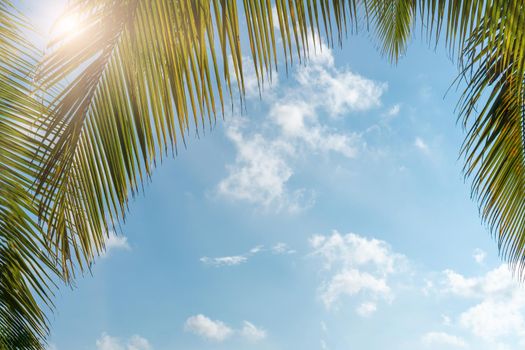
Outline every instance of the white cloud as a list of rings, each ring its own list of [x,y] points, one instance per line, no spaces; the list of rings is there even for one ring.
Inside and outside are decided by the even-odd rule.
[[[152,346],[150,344],[148,340],[138,335],[134,335],[129,339],[128,344],[128,350],[152,350]]]
[[[308,206],[309,201],[303,189],[289,191],[285,185],[294,172],[287,163],[286,155],[292,152],[293,146],[281,140],[269,141],[259,133],[246,138],[238,126],[234,125],[227,128],[227,136],[236,145],[237,153],[235,164],[229,167],[229,175],[218,184],[218,193],[232,199],[246,201],[250,203],[257,204],[266,209],[271,209],[277,211],[284,209],[291,212],[296,212]]]
[[[473,257],[476,262],[476,263],[481,264],[483,263],[486,257],[486,252],[481,249],[478,248],[474,250]]]
[[[263,245],[259,245],[252,248],[244,254],[230,256],[216,257],[212,258],[207,256],[201,257],[199,260],[204,264],[217,267],[228,266],[233,266],[242,264],[247,262],[249,258],[257,254],[265,252],[269,252],[280,255],[287,254],[294,254],[296,251],[289,248],[287,244],[282,242],[280,242],[267,249],[265,249]]]
[[[242,328],[236,330],[227,325],[223,322],[218,320],[213,320],[201,314],[192,316],[187,319],[184,327],[185,331],[193,333],[208,340],[218,342],[222,342],[230,338],[234,335],[237,335],[250,342],[258,342],[265,339],[267,336],[267,331],[259,327],[248,321],[243,321]]]
[[[378,83],[353,72],[347,69],[340,70],[333,67],[333,61],[329,59],[324,59],[321,61],[316,61],[301,68],[298,72],[297,80],[303,88],[310,87],[311,91],[315,91],[315,94],[311,93],[309,97],[315,102],[325,108],[331,115],[335,116],[354,111],[364,111],[381,105],[381,97],[387,88],[387,84],[383,83]],[[329,53],[331,57],[331,51]]]
[[[289,182],[294,174],[293,161],[306,152],[333,153],[352,158],[357,156],[364,143],[357,132],[339,132],[325,123],[321,117],[325,115],[338,116],[352,112],[368,110],[380,106],[382,95],[387,88],[386,84],[373,81],[348,70],[335,68],[332,51],[323,43],[323,50],[312,57],[306,66],[300,66],[293,74],[297,85],[290,89],[282,88],[276,93],[268,95],[261,101],[269,110],[269,119],[262,122],[249,124],[240,118],[233,118],[233,122],[226,129],[226,134],[236,147],[237,153],[234,165],[228,166],[229,175],[218,184],[217,191],[220,195],[235,200],[248,202],[268,210],[295,212],[308,208],[314,203],[314,193],[303,188],[289,189]],[[248,72],[247,79],[249,87],[253,85],[254,76]]]
[[[315,235],[309,240],[313,250],[312,255],[321,257],[329,277],[322,284],[320,288],[320,297],[328,309],[344,295],[351,296],[360,294],[389,301],[393,296],[391,288],[388,283],[388,277],[395,272],[399,272],[404,268],[406,261],[404,256],[393,252],[386,242],[375,239],[370,239],[351,233],[345,235],[335,232],[330,236]]]
[[[461,338],[444,332],[430,332],[425,334],[422,338],[422,342],[427,346],[439,346],[440,350],[444,346],[460,348],[464,348],[467,347],[467,343]]]
[[[443,314],[442,316],[441,314],[442,324],[445,326],[451,326],[452,322],[451,318],[447,315]]]
[[[489,298],[472,307],[460,315],[460,325],[469,330],[475,335],[486,340],[493,341],[503,337],[512,336],[525,337],[525,321],[523,317],[523,310],[525,303],[523,296],[516,300],[516,296],[512,296],[510,300],[497,300]]]
[[[401,105],[399,104],[395,104],[386,111],[385,115],[389,117],[393,117],[398,115],[399,114],[401,109]]]
[[[206,339],[212,341],[221,342],[229,338],[235,332],[231,328],[221,321],[217,320],[213,320],[201,314],[192,316],[187,319],[184,327],[185,331],[193,333]]]
[[[259,84],[256,73],[253,61],[250,56],[244,56],[243,54],[242,59],[243,73],[243,77],[245,92],[247,97],[259,97]],[[275,89],[279,84],[279,77],[276,71],[272,71],[271,81],[269,80],[270,76],[267,76],[268,80],[261,81],[261,92],[266,92],[270,89]],[[232,56],[230,55],[228,58],[230,70],[230,77],[232,84],[237,81],[234,69],[234,65]]]
[[[281,130],[286,138],[301,142],[308,146],[312,150],[324,152],[335,152],[349,158],[355,157],[358,151],[357,146],[359,138],[357,134],[343,134],[334,132],[323,126],[318,122],[315,107],[310,104],[302,101],[283,102],[275,104],[271,110],[270,115]]]
[[[321,297],[325,305],[329,307],[343,295],[353,296],[361,292],[369,292],[387,298],[391,296],[391,290],[384,278],[375,276],[366,272],[362,272],[357,269],[346,269],[341,272],[333,276],[329,282],[325,283],[322,287],[322,293]]]
[[[422,293],[426,296],[428,296],[434,288],[434,282],[431,280],[427,279],[426,278],[424,282],[425,284],[423,288],[421,288]]]
[[[466,277],[452,270],[444,270],[441,292],[469,299],[477,300],[477,303],[461,313],[458,318],[460,326],[469,331],[476,336],[492,343],[500,343],[508,338],[515,337],[519,338],[521,342],[525,344],[525,290],[514,279],[507,265],[503,264],[479,277]]]
[[[208,257],[204,257],[200,258],[200,261],[205,264],[214,266],[218,267],[223,266],[233,266],[238,265],[247,261],[248,260],[246,256],[243,256],[239,255],[237,256],[229,256],[212,258]]]
[[[252,342],[256,342],[265,339],[267,335],[267,332],[263,329],[256,327],[255,325],[248,321],[244,321],[242,329],[240,330],[240,334],[246,339]]]
[[[105,251],[102,257],[106,257],[109,256],[111,251],[122,250],[126,251],[130,251],[132,249],[131,248],[128,242],[128,238],[127,237],[122,235],[117,235],[114,231],[110,231],[107,238],[105,242]]]
[[[151,350],[153,349],[148,340],[138,335],[134,335],[127,340],[123,340],[116,337],[111,336],[104,332],[96,342],[97,350]]]
[[[259,245],[255,247],[251,249],[250,248],[249,254],[256,254],[262,251],[263,251],[264,246],[263,245]]]
[[[366,302],[359,305],[356,310],[358,314],[364,317],[368,317],[370,316],[377,311],[377,306],[375,303],[371,302]]]
[[[276,244],[271,248],[271,249],[274,254],[293,254],[297,252],[294,250],[289,248],[289,247],[286,243],[280,242]]]
[[[428,146],[422,138],[418,137],[417,136],[414,142],[414,146],[420,150],[421,151],[425,153],[427,153],[429,150]]]
[[[488,272],[484,275],[479,277],[466,277],[452,270],[445,270],[443,273],[444,279],[441,281],[442,287],[441,291],[464,297],[473,297],[477,298],[496,297],[507,296],[516,292],[520,292],[521,290],[512,275],[507,265],[503,264],[498,267]]]

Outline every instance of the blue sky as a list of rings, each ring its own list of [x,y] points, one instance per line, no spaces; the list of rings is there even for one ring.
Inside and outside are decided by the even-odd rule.
[[[107,254],[98,260],[91,274],[78,279],[74,289],[61,288],[52,320],[51,349],[120,350],[214,349],[315,350],[370,349],[517,349],[525,345],[525,294],[498,258],[496,246],[481,223],[467,183],[463,180],[458,154],[463,135],[453,110],[459,94],[453,89],[444,96],[457,72],[444,49],[434,50],[417,40],[410,44],[407,55],[394,67],[381,57],[367,34],[350,37],[342,49],[322,49],[306,66],[294,65],[287,76],[282,68],[260,99],[252,72],[247,71],[248,95],[245,112],[236,109],[172,159],[164,159],[142,195],[131,201],[128,219],[118,234],[111,233]],[[33,5],[33,17],[42,13]]]

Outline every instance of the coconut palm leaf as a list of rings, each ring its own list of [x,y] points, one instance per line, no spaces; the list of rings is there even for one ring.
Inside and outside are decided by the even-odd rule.
[[[525,102],[524,98],[525,60],[525,8],[521,1],[501,1],[493,4],[493,8],[486,9],[488,13],[474,30],[465,46],[462,64],[467,87],[460,102],[460,112],[468,131],[462,152],[466,160],[465,171],[472,179],[473,196],[479,200],[481,214],[496,238],[502,255],[516,270],[522,279],[525,265],[525,133]]]
[[[38,120],[42,105],[30,96],[31,83],[29,74],[35,69],[34,51],[21,34],[25,24],[9,3],[3,1],[0,5],[0,349],[42,349],[44,340],[48,331],[46,318],[42,309],[45,305],[52,306],[51,298],[54,286],[51,278],[59,272],[54,267],[54,261],[47,254],[42,241],[43,233],[35,222],[38,213],[29,189],[37,174],[37,166],[32,161],[40,144],[34,134],[33,123]]]
[[[69,12],[77,14],[82,30],[55,40],[41,70],[39,79],[43,87],[53,87],[68,78],[72,81],[53,100],[46,138],[53,149],[39,177],[40,215],[47,228],[47,238],[61,257],[64,274],[69,274],[75,261],[86,267],[103,247],[105,233],[124,218],[129,194],[136,194],[143,181],[149,177],[156,162],[187,139],[190,129],[199,134],[222,110],[226,99],[223,87],[231,94],[234,79],[242,95],[244,90],[241,33],[246,30],[248,47],[259,83],[263,84],[277,67],[278,52],[282,50],[286,63],[306,58],[323,33],[329,43],[341,43],[348,27],[357,28],[358,19],[363,18],[377,34],[382,52],[394,62],[403,54],[416,26],[420,27],[430,42],[438,42],[442,37],[463,68],[461,72],[467,87],[461,103],[461,116],[470,128],[463,152],[466,157],[466,174],[473,179],[473,194],[479,199],[482,214],[498,237],[503,254],[511,261],[523,261],[525,217],[522,212],[521,139],[508,134],[511,119],[521,131],[521,84],[523,53],[522,27],[523,6],[519,1],[373,0],[364,1],[292,0],[245,0],[241,2],[218,0],[144,1],[78,0],[72,2]],[[497,129],[508,142],[504,142],[493,134]],[[474,107],[479,104],[486,104],[479,114]],[[487,103],[481,96],[492,96]]]
[[[403,53],[418,16],[421,20],[420,25],[428,40],[437,43],[443,35],[460,68],[460,80],[466,86],[458,105],[460,119],[468,132],[461,152],[465,159],[464,173],[472,180],[472,196],[478,200],[482,217],[496,238],[502,256],[512,265],[522,278],[525,265],[525,121],[524,81],[525,76],[525,7],[522,1],[515,0],[427,1],[398,0],[375,3],[371,8],[372,18],[386,56],[394,61]]]
[[[105,234],[124,218],[129,198],[139,191],[144,180],[148,179],[157,161],[186,142],[190,132],[200,135],[221,114],[228,97],[238,90],[242,99],[244,89],[241,41],[242,24],[246,28],[248,45],[259,83],[271,78],[272,70],[276,68],[278,55],[277,35],[281,37],[283,54],[291,61],[293,56],[303,59],[309,52],[310,27],[325,28],[328,34],[336,33],[340,41],[347,22],[356,16],[356,4],[336,1],[292,1],[246,0],[242,2],[242,13],[237,1],[213,0],[182,0],[176,1],[154,0],[78,0],[71,3],[67,15],[76,15],[80,30],[61,37],[53,42],[39,72],[39,82],[44,89],[70,81],[52,100],[45,138],[52,153],[43,166],[39,178],[37,193],[40,199],[40,216],[55,253],[60,255],[64,276],[69,277],[76,264],[84,269],[104,247]],[[281,30],[277,33],[274,23],[279,23]]]

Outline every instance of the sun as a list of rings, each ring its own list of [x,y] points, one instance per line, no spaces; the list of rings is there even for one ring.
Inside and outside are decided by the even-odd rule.
[[[73,13],[66,13],[59,17],[51,28],[51,37],[59,40],[68,37],[76,36],[80,33],[81,29],[80,23],[80,19],[78,15]]]

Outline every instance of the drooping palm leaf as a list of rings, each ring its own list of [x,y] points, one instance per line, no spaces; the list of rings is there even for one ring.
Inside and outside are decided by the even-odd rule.
[[[54,86],[68,78],[72,81],[52,102],[46,139],[52,147],[51,156],[44,165],[39,178],[38,193],[41,199],[40,214],[47,232],[47,239],[61,257],[64,274],[68,277],[77,261],[80,267],[87,266],[104,246],[105,232],[124,218],[129,194],[137,193],[143,181],[149,177],[157,159],[186,141],[189,132],[202,130],[207,123],[212,123],[225,104],[224,85],[231,95],[234,75],[239,91],[244,92],[241,41],[241,20],[245,19],[249,48],[258,80],[269,78],[277,63],[278,50],[274,23],[279,22],[282,48],[289,59],[295,54],[301,59],[307,55],[311,25],[342,35],[347,21],[355,16],[356,4],[334,1],[289,1],[243,0],[243,17],[236,1],[214,0],[184,0],[176,1],[154,0],[84,0],[72,2],[69,11],[76,14],[81,30],[54,42],[39,74],[39,82],[45,88]]]
[[[465,47],[464,68],[467,86],[460,105],[464,124],[469,128],[463,149],[466,161],[465,170],[467,175],[473,178],[473,194],[479,201],[482,216],[497,239],[501,254],[516,268],[522,279],[525,265],[525,156],[524,145],[525,101],[524,97],[525,61],[525,9],[522,1],[501,1],[493,4],[493,8],[489,8],[486,16],[475,29]]]
[[[48,239],[54,243],[56,252],[61,253],[64,272],[69,272],[74,257],[85,264],[104,246],[104,232],[124,217],[129,193],[135,193],[143,180],[150,175],[156,158],[185,138],[192,124],[197,127],[212,119],[224,104],[223,81],[231,94],[230,70],[237,78],[239,89],[243,92],[243,75],[240,36],[243,18],[247,33],[250,52],[259,82],[270,76],[277,63],[278,49],[275,38],[280,37],[286,62],[308,56],[311,33],[325,34],[329,43],[341,42],[347,27],[356,25],[359,11],[376,32],[385,54],[394,61],[403,54],[416,25],[420,25],[430,41],[437,42],[442,36],[459,61],[471,68],[492,54],[492,61],[502,59],[492,71],[484,66],[472,79],[468,79],[462,114],[466,121],[476,118],[475,127],[492,120],[497,123],[516,114],[521,105],[519,78],[523,56],[521,40],[523,8],[519,1],[453,1],[437,0],[347,1],[243,0],[241,14],[236,1],[152,1],[138,0],[116,1],[74,1],[70,11],[80,13],[82,32],[58,41],[43,66],[41,74],[43,86],[51,86],[73,75],[74,80],[55,100],[48,137],[53,145],[52,155],[40,177],[40,191],[43,195],[41,214],[49,228]],[[468,135],[464,150],[467,157],[466,173],[473,176],[473,190],[480,200],[483,215],[496,231],[505,254],[511,261],[523,260],[525,219],[521,212],[522,160],[508,158],[522,152],[522,147],[517,149],[473,129]],[[491,99],[501,105],[501,110],[486,108],[478,115],[472,107],[483,93],[501,90],[505,97]],[[500,156],[486,157],[493,145],[501,152]],[[516,72],[503,74],[511,64]],[[233,67],[224,58],[232,56]],[[482,144],[472,140],[486,138]],[[503,166],[510,167],[505,171],[498,170]],[[278,23],[280,30],[276,31],[274,23]],[[497,84],[493,74],[500,76]]]
[[[35,222],[38,213],[29,190],[38,173],[38,157],[36,151],[40,145],[34,128],[41,112],[41,105],[30,95],[31,83],[30,77],[36,66],[34,51],[22,34],[25,23],[18,15],[9,2],[0,2],[0,349],[42,349],[48,330],[46,317],[42,309],[45,305],[52,306],[53,285],[52,278],[58,272],[43,245],[43,233]]]
[[[479,203],[481,215],[496,238],[502,255],[522,277],[525,266],[525,118],[524,82],[525,74],[525,6],[522,1],[516,0],[418,1],[406,0],[387,2],[392,9],[403,9],[404,17],[397,15],[397,11],[377,11],[375,18],[380,37],[383,41],[383,51],[394,60],[406,46],[410,25],[415,25],[414,17],[420,14],[420,25],[430,41],[437,42],[443,34],[460,67],[460,78],[466,87],[459,103],[460,118],[468,130],[462,150],[465,160],[465,174],[472,179],[472,193]],[[408,16],[407,6],[411,6],[412,18]]]

